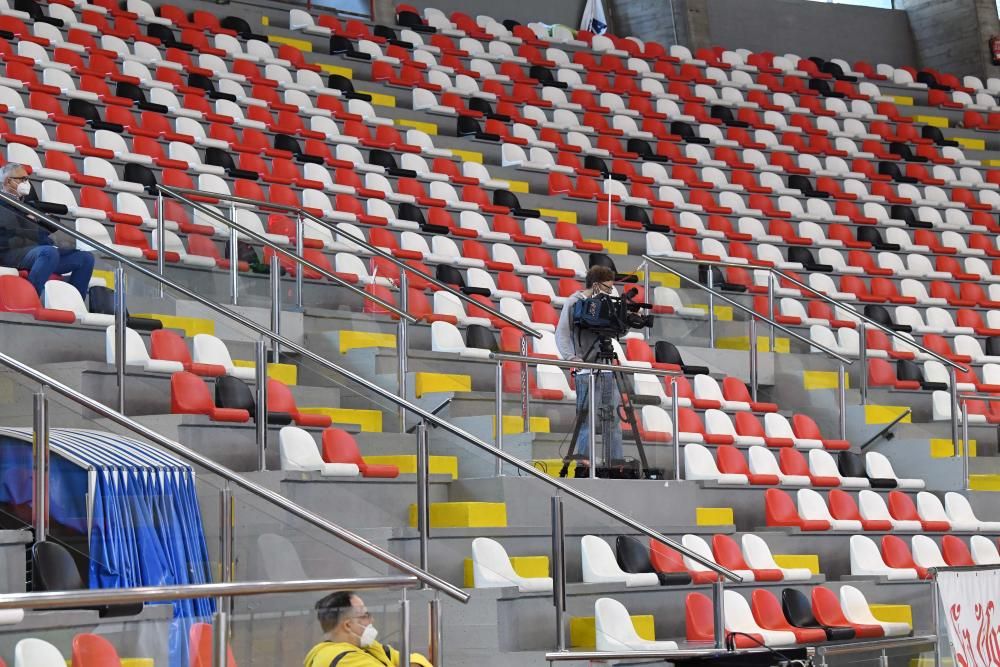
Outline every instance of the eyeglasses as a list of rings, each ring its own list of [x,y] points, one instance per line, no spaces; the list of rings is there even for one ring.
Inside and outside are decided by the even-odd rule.
[[[360,614],[353,617],[357,620],[366,620],[370,622],[373,620],[373,616],[371,612],[366,611],[362,614]]]
[[[24,182],[28,180],[28,176],[16,177],[11,176],[13,177],[9,177],[9,180],[14,182],[17,183]]]

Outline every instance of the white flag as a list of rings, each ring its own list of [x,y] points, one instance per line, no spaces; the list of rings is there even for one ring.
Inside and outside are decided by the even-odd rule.
[[[601,0],[587,0],[584,10],[582,19],[580,29],[589,31],[595,34],[604,34],[607,30],[607,23],[603,5]]]

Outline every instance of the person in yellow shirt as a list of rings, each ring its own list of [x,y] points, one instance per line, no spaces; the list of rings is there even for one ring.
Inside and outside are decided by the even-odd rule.
[[[326,596],[317,602],[315,607],[320,625],[324,633],[323,641],[314,646],[305,657],[304,667],[400,667],[400,656],[398,651],[377,641],[378,632],[373,622],[373,618],[360,597],[352,591],[340,591]],[[410,667],[433,667],[422,654],[410,653]]]

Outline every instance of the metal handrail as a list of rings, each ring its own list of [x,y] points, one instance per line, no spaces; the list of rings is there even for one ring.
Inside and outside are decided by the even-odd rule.
[[[495,352],[490,354],[490,359],[497,361],[508,361],[532,365],[543,365],[567,368],[617,372],[624,372],[632,374],[645,374],[659,376],[679,377],[684,375],[683,371],[666,370],[633,366],[626,364],[619,365],[601,364],[579,360],[575,361],[569,361],[547,358],[522,356],[506,353]],[[469,361],[476,361],[474,358]]]
[[[790,282],[831,304],[849,311],[859,319],[874,326],[893,338],[902,340],[908,345],[928,355],[945,364],[963,372],[968,369],[934,352],[910,339],[901,336],[896,332],[865,315],[852,304],[837,300],[822,292],[772,266],[758,266],[750,264],[744,264],[722,260],[703,260],[669,257],[670,261],[685,264],[726,267],[757,271],[766,271]],[[649,260],[649,255],[643,257]]]
[[[773,652],[767,647],[754,647],[731,652],[726,649],[706,646],[705,648],[688,648],[665,651],[647,650],[623,651],[563,651],[547,652],[544,659],[548,662],[558,662],[569,661],[597,663],[618,660],[637,660],[656,659],[656,662],[699,658],[703,659],[729,657],[736,655],[742,655]],[[808,655],[812,655],[815,649],[810,646],[798,647],[805,649]]]
[[[849,366],[853,361],[825,346],[809,339],[740,303],[664,264],[657,259],[648,255],[643,255],[643,259],[677,276],[685,281],[723,301],[756,319],[765,322],[786,334],[812,347],[820,350],[829,356]],[[736,265],[745,268],[745,265]],[[686,262],[689,260],[680,260]]]
[[[817,655],[829,656],[862,653],[875,650],[881,651],[896,648],[929,644],[937,642],[939,635],[933,634],[905,637],[849,643],[845,644],[819,645],[814,648]]]
[[[409,265],[364,239],[341,229],[334,223],[324,220],[301,208],[242,197],[192,189],[159,185],[159,189],[168,194],[182,200],[203,212],[232,226],[232,223],[216,212],[186,198],[181,195],[193,195],[255,206],[260,208],[293,212],[321,225],[372,253],[396,265],[399,269],[413,274],[467,303],[474,305],[506,323],[535,338],[541,339],[540,332],[505,314],[476,300],[432,276]],[[303,259],[299,258],[302,263],[306,263],[310,268],[317,269],[316,265]],[[296,257],[285,249],[284,254]],[[253,234],[251,238],[260,239],[259,235]],[[269,242],[272,247],[281,247]],[[389,308],[397,313],[395,308]],[[330,276],[324,271],[324,275]]]
[[[166,601],[185,599],[246,596],[270,594],[332,590],[365,590],[389,588],[413,588],[420,584],[418,578],[413,576],[388,576],[384,577],[370,577],[283,581],[231,582],[167,586],[155,586],[109,589],[93,589],[0,594],[0,609],[28,608],[33,609],[54,609],[98,604],[108,605]]]
[[[189,199],[172,191],[168,186],[160,186],[161,189],[194,208],[226,225],[231,229],[254,240],[262,245],[280,253],[300,265],[313,270],[342,287],[346,288],[365,299],[371,300],[390,312],[413,323],[418,319],[382,299],[358,287],[300,255],[268,239],[254,231],[227,219],[222,215],[199,203]],[[231,248],[231,261],[235,262],[236,255]]]
[[[168,451],[196,464],[240,487],[252,494],[270,502],[297,517],[335,536],[351,545],[389,565],[412,575],[431,586],[462,602],[468,601],[469,595],[448,582],[418,568],[379,547],[373,543],[310,511],[292,502],[283,496],[254,482],[224,466],[162,435],[148,427],[79,392],[0,351],[0,364],[54,391],[80,405],[159,445]]]

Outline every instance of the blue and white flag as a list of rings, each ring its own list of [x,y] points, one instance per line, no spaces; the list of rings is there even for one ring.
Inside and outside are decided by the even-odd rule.
[[[607,22],[604,9],[601,0],[587,0],[584,10],[580,28],[582,30],[586,30],[598,35],[603,34],[607,31]]]

